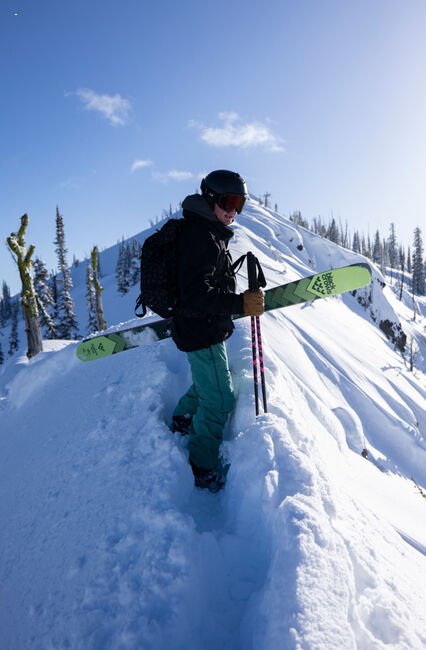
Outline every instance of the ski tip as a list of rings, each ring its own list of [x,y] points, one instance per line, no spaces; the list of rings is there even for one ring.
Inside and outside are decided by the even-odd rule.
[[[114,353],[117,343],[104,336],[101,336],[94,339],[81,343],[76,350],[76,354],[79,360],[86,362],[109,356]]]

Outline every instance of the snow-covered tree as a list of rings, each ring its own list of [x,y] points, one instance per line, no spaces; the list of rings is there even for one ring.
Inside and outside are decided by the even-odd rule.
[[[375,236],[372,252],[372,258],[373,262],[380,266],[382,263],[382,245],[379,230],[377,230]]]
[[[55,328],[56,330],[59,317],[58,293],[57,278],[55,272],[51,270],[50,279],[50,288],[53,302],[52,309],[52,317],[55,324]]]
[[[336,223],[335,218],[333,217],[327,231],[327,238],[337,244],[340,244],[340,237],[339,230]]]
[[[131,277],[130,273],[131,269],[131,260],[132,256],[129,243],[125,243],[123,238],[119,248],[119,253],[116,268],[117,289],[119,293],[125,294],[128,292],[131,285]]]
[[[127,291],[124,275],[124,262],[125,250],[124,237],[119,245],[118,257],[116,265],[115,272],[117,287],[118,292],[124,295]]]
[[[405,251],[402,245],[401,245],[399,249],[399,267],[401,271],[401,274],[399,278],[399,288],[400,290],[399,299],[401,302],[403,292],[405,276],[405,268],[406,264],[405,255]]]
[[[45,263],[37,257],[34,262],[34,287],[36,294],[37,304],[39,313],[40,323],[44,331],[46,338],[53,339],[56,337],[56,330],[54,321],[51,314],[52,314],[54,302],[49,284],[49,275]]]
[[[407,261],[406,259],[407,265],[407,273],[410,274],[412,273],[412,268],[411,253],[410,246],[408,246],[407,255]]]
[[[387,248],[389,261],[389,265],[391,270],[391,281],[393,278],[393,272],[398,266],[398,252],[396,236],[395,229],[395,224],[392,222],[390,225],[390,233],[387,242]]]
[[[341,245],[345,248],[350,248],[349,240],[350,240],[348,225],[347,220],[345,223],[345,227],[343,230],[343,226],[340,222],[340,230],[341,236],[340,234],[341,240]]]
[[[58,333],[61,338],[70,339],[78,337],[78,324],[76,316],[74,303],[71,296],[70,291],[73,286],[71,275],[66,260],[67,250],[65,246],[65,240],[63,216],[59,213],[59,209],[57,205],[56,210],[56,238],[54,242],[56,246],[56,251],[58,258],[58,265],[61,276],[58,283],[58,307],[59,311],[58,324]]]
[[[365,239],[363,236],[363,249],[362,251],[363,255],[364,255],[370,259],[372,258],[372,246],[371,242],[370,235],[368,235],[367,241],[364,245]]]
[[[0,329],[2,329],[4,328],[6,323],[5,308],[3,302],[3,301],[0,297]]]
[[[131,256],[130,281],[132,286],[139,284],[140,280],[140,266],[141,246],[138,240],[133,239],[132,245]]]
[[[358,231],[355,231],[353,238],[352,246],[352,250],[355,252],[360,253],[361,251],[361,246],[360,239]]]
[[[6,282],[3,280],[2,293],[2,303],[1,301],[4,317],[7,321],[11,316],[11,303],[10,290]]]
[[[425,295],[425,282],[424,259],[424,251],[421,229],[417,226],[414,231],[413,253],[412,260],[413,292],[419,295]]]

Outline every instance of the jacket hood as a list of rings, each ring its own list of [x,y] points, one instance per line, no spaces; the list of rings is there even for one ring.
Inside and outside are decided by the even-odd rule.
[[[182,205],[183,210],[190,212],[195,213],[211,221],[216,222],[218,221],[215,214],[205,199],[201,195],[197,194],[193,194],[186,197],[183,202]]]
[[[183,216],[191,218],[191,216],[201,217],[212,223],[218,230],[223,232],[226,236],[226,239],[230,239],[234,234],[233,230],[220,222],[212,209],[205,199],[200,194],[194,194],[186,197],[182,204],[183,212]]]

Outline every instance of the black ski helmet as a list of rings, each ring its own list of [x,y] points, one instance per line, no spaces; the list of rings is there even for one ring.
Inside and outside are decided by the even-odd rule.
[[[243,178],[238,173],[227,170],[217,170],[209,173],[201,182],[200,188],[203,196],[213,209],[215,203],[221,204],[221,197],[227,195],[240,196],[246,199],[248,195],[246,184]]]

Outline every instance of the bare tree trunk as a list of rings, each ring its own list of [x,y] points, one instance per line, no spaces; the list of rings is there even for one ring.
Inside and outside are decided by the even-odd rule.
[[[39,352],[43,349],[42,343],[41,332],[39,322],[35,317],[29,318],[25,316],[27,339],[28,348],[27,352],[27,356],[29,359],[35,356]]]
[[[21,218],[21,226],[17,234],[13,233],[7,238],[7,242],[11,251],[15,254],[22,284],[21,299],[21,303],[25,317],[27,338],[28,347],[26,356],[30,359],[43,349],[42,342],[37,303],[31,271],[33,263],[31,258],[35,248],[33,244],[27,250],[25,247],[25,233],[28,223],[28,215],[24,214]]]
[[[104,315],[102,301],[102,293],[103,289],[99,283],[98,274],[98,250],[96,246],[92,250],[91,256],[92,262],[93,276],[95,289],[96,299],[96,311],[98,332],[107,329],[107,324],[105,320]]]

